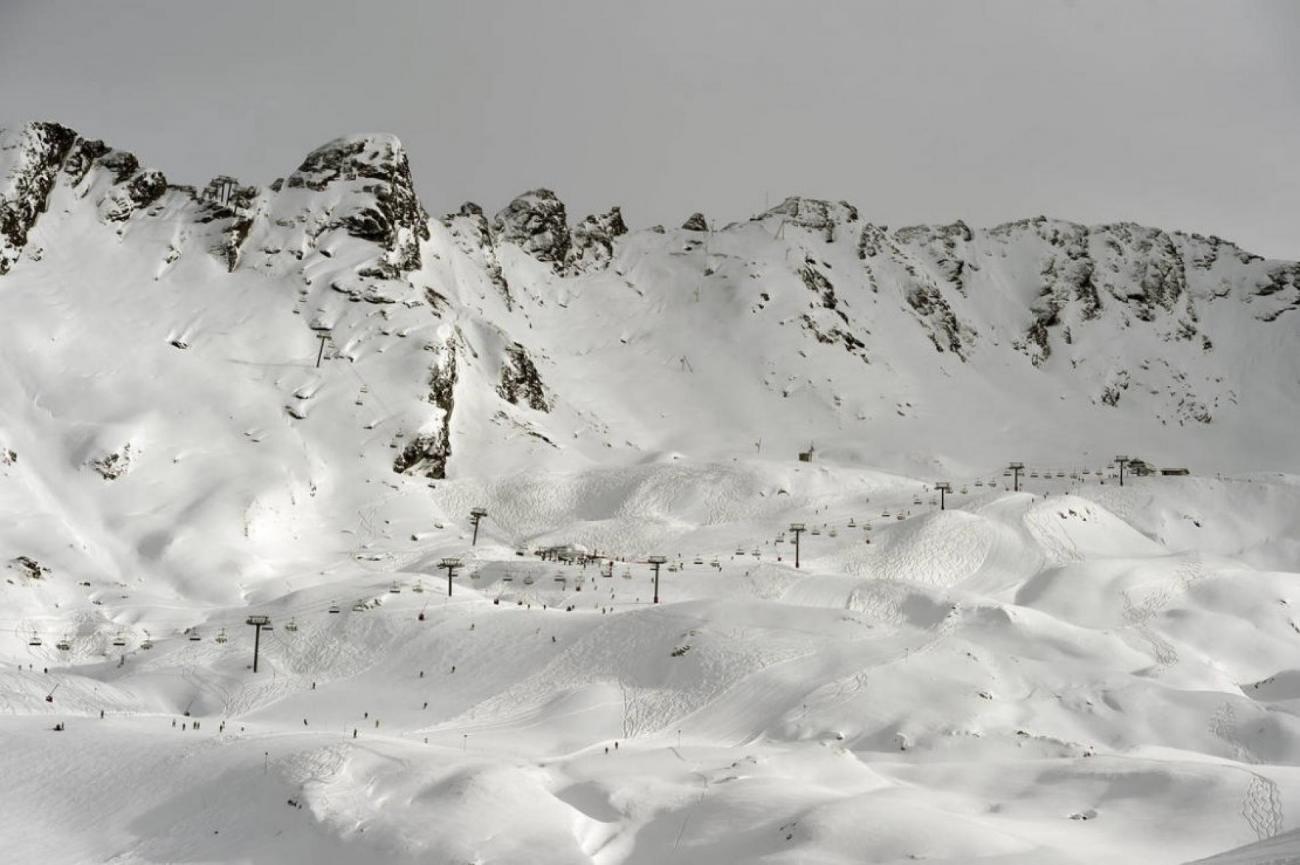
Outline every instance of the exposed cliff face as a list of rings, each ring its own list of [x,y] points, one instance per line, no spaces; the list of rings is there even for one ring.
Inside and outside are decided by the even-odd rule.
[[[523,403],[536,411],[547,412],[551,409],[539,373],[524,347],[519,342],[506,347],[505,356],[502,361],[500,383],[496,391],[504,400],[516,405]]]
[[[29,233],[39,215],[45,210],[48,197],[60,170],[78,138],[70,129],[51,123],[33,123],[12,132],[0,129],[0,151],[9,165],[9,172],[0,179],[0,276],[8,271],[23,250]]]
[[[605,214],[588,216],[573,229],[571,246],[566,257],[566,271],[575,274],[606,268],[613,257],[614,241],[628,231],[617,206]]]
[[[491,227],[480,206],[472,202],[467,202],[455,213],[445,215],[441,221],[448,229],[456,245],[474,261],[481,266],[501,295],[508,311],[513,309],[514,301],[500,264],[496,249],[496,243]]]
[[[316,226],[322,232],[339,226],[354,237],[374,243],[386,252],[370,275],[393,280],[421,265],[419,243],[429,238],[428,216],[416,195],[406,153],[395,136],[365,135],[338,139],[314,151],[288,179],[286,188],[322,191],[344,184],[365,194],[349,207]]]
[[[540,188],[520,195],[494,217],[492,229],[497,241],[514,244],[539,261],[551,264],[557,272],[563,270],[570,248],[571,242],[565,206],[551,190]]]
[[[420,432],[408,442],[393,464],[393,472],[417,474],[433,479],[442,479],[446,477],[447,464],[452,452],[451,422],[455,405],[455,389],[458,381],[457,342],[449,341],[437,354],[437,360],[431,365],[428,378],[428,402],[438,410],[433,429]]]
[[[570,230],[565,206],[551,190],[540,188],[517,197],[494,218],[489,232],[476,228],[470,230],[469,234],[490,235],[493,244],[509,243],[518,247],[538,261],[549,264],[556,273],[562,275],[578,275],[600,270],[608,266],[613,257],[614,241],[629,231],[617,206],[603,214],[588,216]]]

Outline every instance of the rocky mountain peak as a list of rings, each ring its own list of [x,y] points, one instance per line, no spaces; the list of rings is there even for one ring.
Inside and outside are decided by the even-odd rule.
[[[497,213],[493,221],[493,230],[499,241],[514,244],[539,261],[552,264],[558,272],[563,266],[569,253],[571,242],[565,206],[550,189],[538,188],[518,196],[504,209]]]
[[[571,247],[566,258],[567,269],[573,273],[582,273],[607,266],[613,255],[613,243],[616,238],[627,233],[628,229],[622,218],[620,208],[616,206],[605,214],[589,215],[573,229]]]
[[[836,239],[838,227],[857,222],[859,218],[857,209],[845,201],[833,202],[796,196],[792,196],[762,214],[757,218],[779,217],[784,218],[787,222],[815,232],[821,232],[828,243]]]
[[[690,231],[705,232],[709,229],[705,216],[699,212],[695,212],[682,224],[681,229]]]
[[[314,150],[287,180],[286,188],[323,191],[344,185],[352,191],[369,194],[357,197],[355,206],[343,213],[337,222],[352,236],[375,243],[387,252],[380,266],[379,277],[395,278],[420,266],[419,241],[429,239],[428,217],[416,194],[407,156],[402,144],[394,135],[368,134],[338,138]]]
[[[50,195],[60,182],[76,187],[86,186],[78,193],[83,198],[94,188],[98,194],[93,200],[99,217],[105,223],[123,222],[138,210],[155,202],[168,188],[167,180],[161,172],[142,168],[133,154],[113,149],[101,141],[81,138],[75,131],[53,122],[32,122],[12,130],[0,130],[0,215],[0,274],[6,273],[18,258],[37,219],[47,208]],[[103,186],[93,187],[97,179],[87,180],[97,168],[108,179]]]

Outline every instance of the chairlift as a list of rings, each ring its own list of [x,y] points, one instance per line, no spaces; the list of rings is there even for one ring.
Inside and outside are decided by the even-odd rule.
[[[555,582],[562,584],[562,585],[567,583],[567,577],[560,575],[553,578]]]
[[[188,637],[189,641],[201,641],[201,634],[196,630],[191,630]]]
[[[847,525],[850,528],[855,528],[856,526],[855,520],[852,518],[850,518]]]
[[[353,604],[351,608],[353,612],[365,612],[368,608],[364,602],[358,600]]]
[[[814,527],[810,530],[809,534],[816,536],[822,534],[819,528]]]
[[[914,506],[918,506],[922,504],[922,501],[919,496],[914,498],[912,502]]]
[[[215,638],[215,642],[219,643],[223,643],[227,642],[227,636],[224,627],[219,630],[219,631]]]
[[[389,586],[389,592],[393,594],[398,594],[401,592],[401,588],[399,584],[395,581]]]
[[[1059,470],[1056,474],[1057,479],[1058,478],[1062,478],[1066,477],[1064,472],[1059,472]]]
[[[882,511],[881,517],[888,519],[893,515],[886,509]]]
[[[1030,477],[1033,478],[1039,478],[1039,473],[1035,471],[1034,471],[1030,473]]]
[[[525,575],[522,582],[526,585],[533,585],[536,579],[531,575]]]
[[[509,583],[514,581],[514,576],[508,573],[501,578],[501,582]]]
[[[154,645],[150,639],[146,637],[146,639],[141,643],[140,648],[147,651],[152,649]]]
[[[761,554],[760,550],[756,547],[752,550],[752,554],[754,558],[760,558]]]
[[[983,481],[977,479],[974,484],[974,486],[978,487],[982,487],[983,485]]]
[[[698,556],[694,558],[693,563],[695,565],[703,565],[704,561],[702,557]]]
[[[835,528],[831,528],[828,532],[828,536],[833,538],[838,536],[838,532]]]
[[[964,495],[968,494],[968,490],[967,487],[963,486],[960,490],[960,494]]]
[[[622,574],[623,579],[630,580],[633,576],[632,572],[630,568],[626,568]]]
[[[120,632],[119,632],[112,641],[113,646],[121,647],[125,646],[127,642],[124,635]]]
[[[1006,478],[1007,477],[1011,477],[1012,473],[1008,470],[1002,473],[1002,477]]]
[[[896,515],[896,520],[898,521],[902,521],[905,519],[905,515],[901,512]]]
[[[294,618],[292,618],[285,624],[285,630],[289,632],[297,632],[299,628]]]
[[[38,647],[42,645],[41,638],[37,632],[33,631],[32,635],[28,642],[28,645],[34,647]]]
[[[719,559],[716,556],[709,561],[710,566],[717,568],[721,566]]]
[[[328,614],[339,614],[341,611],[341,609],[337,602],[331,602],[331,603],[328,609]]]
[[[69,640],[66,637],[59,640],[56,644],[56,648],[60,651],[70,651],[71,647]]]
[[[421,581],[418,580],[412,588],[412,591],[416,593],[422,593],[425,591]]]

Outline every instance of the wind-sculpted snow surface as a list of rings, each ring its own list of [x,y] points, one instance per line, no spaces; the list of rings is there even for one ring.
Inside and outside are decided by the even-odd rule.
[[[1208,861],[1258,864],[1291,856],[1300,783],[1300,483],[1293,437],[1300,411],[1296,264],[1261,260],[1222,240],[1129,225],[1087,226],[1039,218],[983,230],[963,223],[886,229],[846,203],[793,197],[754,219],[719,227],[696,213],[679,229],[629,229],[618,207],[571,225],[559,195],[537,188],[489,216],[473,203],[435,222],[418,202],[403,147],[390,135],[353,135],[318,148],[287,178],[261,187],[222,175],[199,187],[176,187],[126,153],[51,123],[0,133],[0,759],[0,847],[19,862],[557,863],[1185,862],[1255,843]],[[1192,475],[1115,476],[1115,452]],[[270,616],[253,674],[251,613]],[[1029,463],[1017,493],[1001,470],[1010,458]],[[649,555],[665,555],[655,605]],[[487,509],[473,545],[468,511]],[[805,523],[796,566],[791,522]],[[952,481],[943,512],[933,486]]]

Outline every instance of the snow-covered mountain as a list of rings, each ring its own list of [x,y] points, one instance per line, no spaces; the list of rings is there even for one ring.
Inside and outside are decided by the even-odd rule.
[[[108,831],[57,832],[60,861],[254,861],[277,849],[283,861],[656,862],[712,862],[891,861],[983,855],[1005,862],[1071,862],[1084,849],[1107,861],[1181,861],[1288,829],[1279,799],[1300,789],[1292,579],[1300,564],[1300,449],[1300,264],[1261,259],[1224,240],[1127,224],[1087,226],[1040,217],[990,228],[872,225],[852,204],[793,197],[747,221],[718,226],[696,212],[679,227],[628,228],[619,207],[574,220],[554,192],[536,188],[491,213],[474,203],[433,219],[419,201],[401,143],[381,134],[333,140],[267,187],[220,175],[202,186],[177,186],[129,154],[52,123],[0,131],[0,714],[23,743],[0,766],[25,785],[0,827],[74,824],[84,805]],[[515,555],[517,549],[576,542],[629,558],[676,552],[666,606],[649,606],[644,565],[604,578]],[[143,783],[119,804],[68,797],[49,764],[75,775],[128,772],[112,759],[142,762],[141,779],[177,774],[178,802]],[[301,628],[264,644],[272,680],[244,670],[243,617],[254,609]],[[86,721],[106,706],[124,725],[72,743],[71,759],[47,743],[43,712]],[[1118,452],[1199,474],[1118,488],[1107,465]],[[191,710],[226,738],[160,745],[150,724]],[[457,596],[426,613],[442,555],[466,557]],[[815,529],[798,572],[775,534],[795,518]],[[1003,490],[1002,468],[1014,458],[1031,465],[1030,495]],[[417,693],[416,672],[458,664],[467,671]],[[954,511],[934,512],[929,483],[952,479]],[[284,797],[310,806],[312,821],[286,831]],[[480,503],[491,513],[472,548],[464,514]],[[629,763],[598,762],[597,749],[621,737]],[[1154,822],[1190,813],[1196,830],[1151,832]],[[363,750],[338,741],[364,706]],[[56,706],[43,701],[47,674],[64,686]]]
[[[1300,401],[1300,264],[1260,259],[1226,241],[1127,224],[1084,226],[1039,217],[980,231],[960,223],[890,229],[864,221],[850,204],[792,198],[747,222],[711,229],[697,213],[681,229],[629,231],[617,207],[572,224],[561,200],[544,188],[521,195],[490,218],[476,204],[431,221],[417,199],[401,143],[380,134],[339,139],[316,150],[288,177],[261,188],[220,176],[201,189],[176,186],[129,155],[54,124],[31,124],[3,133],[0,263],[10,327],[49,335],[53,326],[26,299],[79,311],[54,313],[64,324],[90,318],[102,329],[128,317],[134,368],[151,377],[160,366],[179,382],[200,369],[223,380],[256,378],[229,356],[229,339],[254,342],[246,363],[298,363],[315,358],[317,331],[332,334],[323,371],[244,390],[249,407],[286,415],[267,435],[319,436],[400,446],[391,464],[435,478],[492,467],[621,463],[668,450],[711,459],[759,451],[790,456],[814,440],[821,451],[914,467],[938,454],[971,468],[1019,454],[1065,462],[1139,449],[1155,462],[1224,467],[1295,467],[1289,435]],[[79,363],[102,372],[97,340],[56,341],[41,352],[71,387]],[[360,378],[386,400],[385,418],[370,430],[341,429],[354,404]],[[140,410],[169,412],[146,397]],[[9,351],[7,366],[30,356]],[[171,409],[190,401],[174,391]]]

